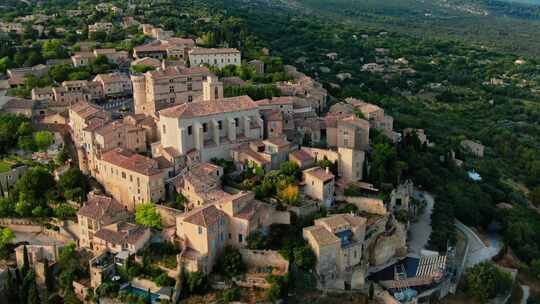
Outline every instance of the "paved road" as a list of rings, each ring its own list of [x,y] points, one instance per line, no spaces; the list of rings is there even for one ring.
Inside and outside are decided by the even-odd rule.
[[[521,304],[527,304],[529,298],[530,292],[530,287],[526,285],[521,285],[522,291],[523,291],[523,295],[521,300]]]
[[[490,242],[490,246],[486,246],[482,240],[478,236],[477,234],[468,227],[459,221],[456,220],[456,228],[462,231],[466,236],[468,240],[469,244],[469,250],[466,263],[465,268],[473,267],[475,265],[484,261],[489,260],[499,253],[502,248],[502,243],[495,234],[489,235]]]
[[[427,204],[425,209],[423,213],[419,216],[418,221],[411,224],[409,231],[409,244],[408,244],[410,253],[415,255],[419,255],[421,250],[424,249],[428,242],[431,231],[431,215],[433,208],[434,204],[434,200],[432,196],[425,192],[421,192]]]

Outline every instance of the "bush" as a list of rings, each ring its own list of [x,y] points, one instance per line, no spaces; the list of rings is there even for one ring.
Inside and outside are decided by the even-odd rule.
[[[498,296],[506,294],[512,288],[512,279],[510,274],[500,269],[491,262],[483,262],[470,269],[466,275],[466,283],[467,293],[474,297],[480,301],[485,302]]]
[[[163,273],[158,276],[153,278],[152,277],[152,281],[158,285],[163,287],[170,286],[174,286],[175,282],[175,280],[169,277],[166,273]]]
[[[232,277],[244,273],[246,269],[246,267],[242,259],[240,252],[235,248],[231,246],[227,246],[217,261],[216,265],[218,272],[225,276]]]
[[[233,301],[237,301],[240,297],[240,292],[238,288],[233,288],[231,289],[225,290],[222,295],[222,301],[226,303],[232,302]]]

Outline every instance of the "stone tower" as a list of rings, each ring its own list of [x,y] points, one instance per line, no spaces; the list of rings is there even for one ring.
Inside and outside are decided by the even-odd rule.
[[[133,86],[134,110],[135,114],[147,114],[145,115],[151,114],[150,111],[152,110],[147,103],[146,96],[146,79],[144,74],[138,74],[136,75],[132,75],[131,78]]]
[[[223,98],[223,84],[217,78],[217,77],[212,76],[208,76],[206,81],[203,82],[203,100],[205,101],[210,100],[214,100]]]

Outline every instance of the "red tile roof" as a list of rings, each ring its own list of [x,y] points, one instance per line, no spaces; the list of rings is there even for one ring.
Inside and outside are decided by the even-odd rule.
[[[187,103],[161,110],[159,114],[166,117],[181,118],[187,118],[208,116],[217,114],[247,110],[256,109],[257,105],[250,97],[245,95],[241,96],[220,99],[216,100],[202,101]]]
[[[198,226],[206,227],[207,228],[213,225],[218,222],[221,217],[226,217],[227,215],[222,211],[218,209],[212,205],[205,207],[184,218],[184,222],[188,222]]]
[[[150,176],[158,174],[162,172],[159,168],[159,163],[155,160],[122,148],[118,148],[107,152],[102,155],[102,160],[104,161],[123,168],[132,171],[137,172],[144,175]]]

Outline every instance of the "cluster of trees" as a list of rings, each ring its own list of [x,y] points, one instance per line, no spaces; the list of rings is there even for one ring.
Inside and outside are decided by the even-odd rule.
[[[36,166],[28,169],[16,183],[9,193],[8,197],[4,197],[0,198],[0,215],[6,217],[46,217],[53,216],[61,218],[66,218],[75,216],[76,210],[64,202],[66,199],[76,201],[80,203],[86,199],[87,185],[86,179],[80,170],[76,168],[69,169],[60,179],[57,184],[49,170],[41,166]],[[55,204],[55,208],[50,207]]]
[[[141,277],[146,278],[163,287],[174,286],[175,280],[169,277],[166,272],[157,266],[156,267],[156,262],[162,259],[166,256],[172,256],[179,252],[175,247],[169,244],[164,244],[162,249],[155,245],[142,252],[142,263],[140,264],[134,261],[134,256],[130,256],[126,262],[127,263],[118,270],[124,282],[128,282],[137,277]],[[102,287],[106,290],[112,291],[113,293],[117,292],[117,287],[109,285]]]
[[[140,204],[136,207],[135,216],[136,223],[137,223],[146,227],[158,229],[162,228],[161,218],[160,214],[156,210],[156,205],[153,203],[143,203],[145,204]]]
[[[252,163],[246,167],[244,174],[244,179],[241,186],[246,189],[254,191],[257,198],[261,199],[276,195],[283,203],[291,205],[299,205],[299,190],[297,185],[302,176],[302,172],[299,166],[295,162],[287,161],[281,164],[279,170],[273,170],[267,173],[265,173],[263,169],[257,165]]]
[[[467,272],[465,278],[466,292],[478,300],[482,303],[486,303],[490,300],[498,296],[507,294],[512,289],[512,278],[509,273],[499,268],[493,262],[484,262],[475,266]]]

